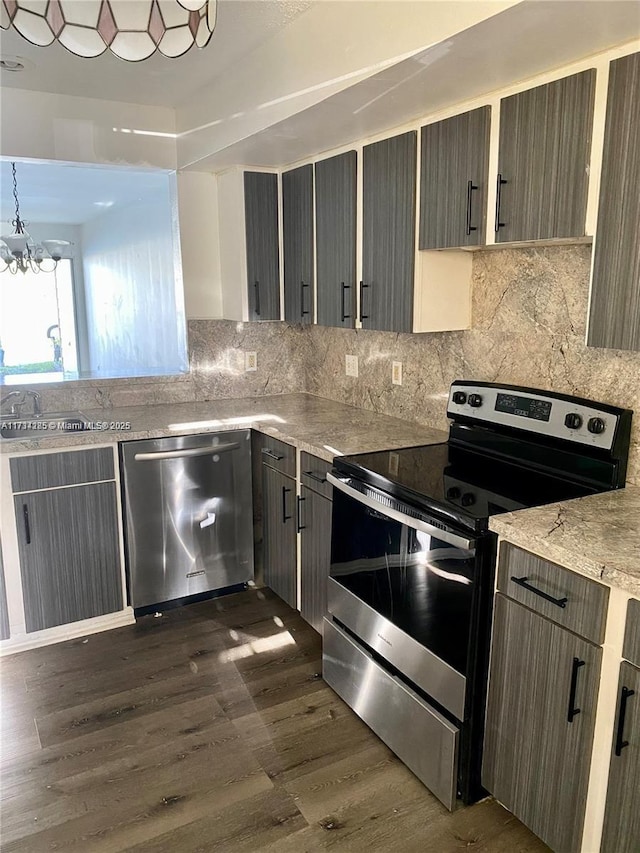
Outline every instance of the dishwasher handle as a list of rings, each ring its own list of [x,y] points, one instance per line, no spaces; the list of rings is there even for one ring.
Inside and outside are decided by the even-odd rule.
[[[194,448],[163,451],[141,452],[134,454],[134,459],[136,462],[149,461],[157,461],[181,458],[197,457],[236,450],[240,448],[239,443],[235,442]]]

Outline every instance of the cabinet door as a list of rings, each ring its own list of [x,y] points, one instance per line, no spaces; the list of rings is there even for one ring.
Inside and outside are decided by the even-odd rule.
[[[420,225],[419,249],[432,249],[481,245],[485,240],[485,231],[490,119],[490,107],[486,106],[426,126],[421,129],[421,160]]]
[[[603,837],[601,848],[602,853],[636,853],[640,848],[640,670],[624,661],[621,665],[615,726],[608,786]]]
[[[403,332],[411,332],[413,328],[413,307],[415,248],[416,158],[417,133],[413,131],[363,147],[363,278],[360,297],[360,316],[363,328]]]
[[[283,232],[285,321],[308,324],[313,322],[314,289],[313,230],[313,166],[309,164],[282,174]]]
[[[7,604],[2,552],[2,546],[0,541],[0,639],[6,639],[10,637],[10,629]]]
[[[343,154],[315,163],[316,250],[317,266],[317,323],[321,325],[354,328],[356,312],[356,185],[357,155],[355,151],[348,151]]]
[[[640,203],[640,52],[612,61],[610,68],[604,147],[591,295],[588,340],[590,346],[640,351]]]
[[[595,70],[591,69],[511,96],[501,100],[498,179],[499,183],[495,225],[497,242],[582,237],[585,233],[585,224],[595,84]]]
[[[554,850],[570,853],[580,850],[592,746],[602,650],[516,603],[496,594],[482,778],[483,786]]]
[[[14,496],[26,623],[26,630],[30,632],[102,615],[123,609],[117,519],[116,486],[114,481],[18,495]]]
[[[249,305],[249,316],[251,320],[280,320],[279,241],[278,218],[278,191],[277,174],[244,172],[246,252],[247,258],[247,278]]]
[[[299,512],[299,523],[301,530],[301,615],[317,631],[322,633],[322,623],[327,611],[327,585],[329,575],[332,501],[302,485]]]
[[[296,560],[296,498],[295,481],[266,465],[263,465],[263,516],[264,538],[264,583],[294,609],[297,605]]]

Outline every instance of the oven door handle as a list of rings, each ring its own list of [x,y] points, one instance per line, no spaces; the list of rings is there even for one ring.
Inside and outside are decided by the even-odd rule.
[[[336,488],[365,506],[376,511],[385,517],[399,522],[411,528],[428,534],[446,543],[465,550],[473,550],[476,545],[476,540],[467,538],[447,530],[443,530],[436,526],[415,518],[400,511],[386,506],[358,491],[331,473],[327,473],[327,480]]]

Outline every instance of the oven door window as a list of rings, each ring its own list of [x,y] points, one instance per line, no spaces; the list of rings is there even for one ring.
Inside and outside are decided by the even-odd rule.
[[[331,577],[376,611],[423,645],[459,672],[466,675],[469,636],[475,581],[475,551],[461,549],[384,515],[384,506],[377,510],[367,507],[336,489],[334,493],[332,538]]]

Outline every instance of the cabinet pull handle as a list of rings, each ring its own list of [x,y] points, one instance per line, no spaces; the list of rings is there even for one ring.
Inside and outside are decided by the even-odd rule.
[[[621,689],[620,703],[616,736],[615,750],[615,754],[618,758],[621,754],[623,749],[629,745],[629,741],[623,740],[627,701],[631,696],[635,695],[635,691],[623,686]]]
[[[23,510],[23,517],[26,543],[27,545],[31,544],[31,537],[29,517],[28,505],[23,503],[22,512]]]
[[[301,318],[310,313],[308,310],[304,310],[304,289],[309,287],[309,284],[305,284],[302,280],[300,284],[301,292],[300,296],[301,306]]]
[[[341,286],[342,290],[341,295],[341,321],[343,322],[347,319],[351,319],[351,313],[347,314],[345,311],[345,294],[346,290],[350,290],[351,286],[350,284],[346,284],[342,281]]]
[[[370,284],[365,284],[362,280],[360,283],[360,319],[361,323],[364,319],[369,319],[369,315],[364,313],[364,289],[370,287]]]
[[[471,224],[472,218],[472,192],[478,189],[478,186],[474,184],[472,180],[468,180],[467,185],[467,195],[466,218],[466,235],[469,236],[472,232],[477,231],[477,228]]]
[[[255,292],[255,314],[259,317],[261,313],[260,306],[260,287],[259,282],[257,279],[254,284]]]
[[[579,670],[586,662],[576,657],[573,658],[569,698],[567,720],[571,724],[573,721],[574,717],[580,713],[581,709],[575,707],[578,676]]]
[[[528,583],[528,578],[527,576],[519,578],[511,575],[511,581],[555,605],[563,609],[565,608],[568,600],[568,597],[556,598]]]
[[[302,530],[306,529],[306,526],[301,524],[301,505],[306,499],[303,497],[297,496],[297,521],[296,525],[297,529],[297,532],[301,532]]]
[[[262,454],[268,457],[277,461],[281,461],[284,457],[283,455],[279,455],[267,448],[262,448]]]
[[[500,218],[501,208],[501,204],[502,186],[508,183],[507,180],[503,179],[502,174],[498,173],[497,178],[496,200],[495,221],[495,231],[497,234],[500,228],[505,227],[506,223],[502,222]]]
[[[293,517],[291,515],[287,515],[286,510],[286,497],[287,493],[291,491],[291,489],[283,486],[282,489],[282,519],[283,525],[287,521]]]
[[[325,484],[327,481],[326,477],[321,477],[315,474],[311,471],[304,471],[303,474],[313,480],[320,484]]]

